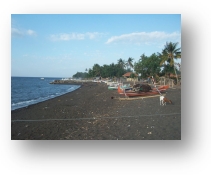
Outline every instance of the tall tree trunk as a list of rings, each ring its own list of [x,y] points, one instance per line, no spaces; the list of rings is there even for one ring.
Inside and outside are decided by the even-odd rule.
[[[177,83],[176,83],[178,86],[178,78],[177,73],[174,65],[174,70],[176,75]]]

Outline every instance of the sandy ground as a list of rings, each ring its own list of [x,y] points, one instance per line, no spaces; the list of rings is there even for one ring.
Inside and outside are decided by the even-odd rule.
[[[159,97],[147,98],[136,100],[128,100],[120,101],[119,98],[124,98],[125,97],[117,93],[117,90],[108,90],[106,83],[85,83],[77,90],[53,99],[23,108],[11,111],[11,140],[181,140],[181,87],[171,88],[166,91],[166,96],[174,103],[164,106],[160,106]]]

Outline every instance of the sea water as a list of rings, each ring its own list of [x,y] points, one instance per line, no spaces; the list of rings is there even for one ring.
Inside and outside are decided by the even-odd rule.
[[[20,108],[26,107],[30,105],[38,103],[67,93],[75,90],[79,88],[80,86],[81,85],[76,85],[56,84],[51,84],[49,83],[57,79],[62,79],[60,78],[50,78],[30,77],[11,77],[11,110],[14,110]]]

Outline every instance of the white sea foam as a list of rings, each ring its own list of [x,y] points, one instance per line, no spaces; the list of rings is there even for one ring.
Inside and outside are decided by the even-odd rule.
[[[14,103],[14,101],[11,105],[11,110],[14,110],[20,108],[27,107],[27,106],[35,104],[41,102],[57,97],[61,95],[63,95],[67,93],[71,92],[79,88],[80,86],[80,85],[78,86],[73,86],[61,92],[57,92],[53,94],[48,94],[47,96],[43,97],[39,97],[35,99],[32,99],[18,102]]]

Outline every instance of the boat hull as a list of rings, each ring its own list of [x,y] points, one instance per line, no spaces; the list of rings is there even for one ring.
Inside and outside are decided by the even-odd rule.
[[[117,90],[119,88],[117,87],[108,87],[109,90]]]
[[[128,97],[133,97],[144,96],[148,96],[157,95],[166,91],[169,87],[170,86],[161,86],[156,89],[157,88],[153,88],[151,91],[147,92],[143,92],[139,91],[140,92],[133,92],[135,91],[121,89],[119,85],[118,89],[118,93],[124,95]]]

